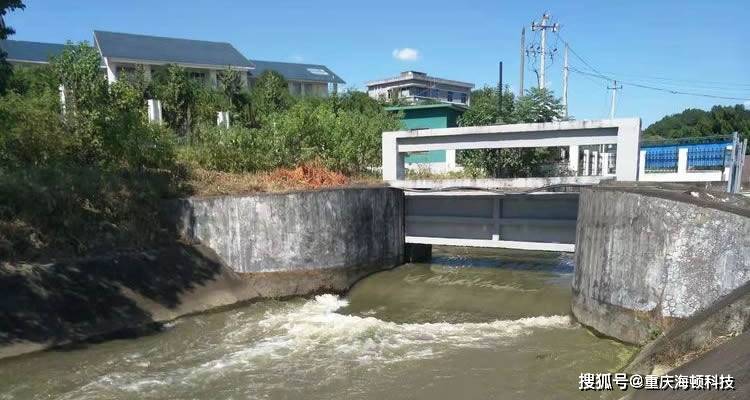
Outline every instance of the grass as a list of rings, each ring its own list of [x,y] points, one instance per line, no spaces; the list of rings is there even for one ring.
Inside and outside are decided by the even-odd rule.
[[[215,196],[260,193],[276,193],[303,190],[314,190],[328,188],[359,187],[364,186],[382,186],[383,182],[379,176],[371,175],[363,175],[349,176],[328,169],[315,162],[301,164],[293,168],[278,168],[268,172],[246,173],[232,173],[199,169],[194,169],[189,178],[187,184],[191,189],[191,194],[197,196]]]
[[[466,167],[461,170],[444,172],[440,173],[431,171],[427,168],[420,168],[414,169],[410,169],[406,171],[406,180],[432,180],[455,179],[474,179],[487,178],[488,176],[482,171],[480,171]]]

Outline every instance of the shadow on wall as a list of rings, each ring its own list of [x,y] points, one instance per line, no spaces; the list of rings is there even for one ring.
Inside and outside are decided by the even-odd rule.
[[[64,262],[48,265],[1,265],[0,271],[0,345],[7,345],[22,341],[29,341],[39,343],[60,344],[84,339],[97,334],[101,335],[136,326],[145,326],[154,322],[150,313],[124,294],[124,288],[172,310],[179,305],[182,294],[214,278],[221,272],[222,266],[217,259],[198,248],[185,245],[177,245],[150,252],[125,254],[112,258],[97,258],[74,262]]]

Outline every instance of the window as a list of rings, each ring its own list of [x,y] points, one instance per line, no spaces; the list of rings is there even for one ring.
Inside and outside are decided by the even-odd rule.
[[[189,75],[191,79],[198,80],[204,80],[206,79],[206,75],[205,72],[199,72],[191,71]]]
[[[453,102],[453,92],[449,91],[447,93],[447,101],[449,102]]]
[[[131,66],[117,66],[116,70],[118,75],[123,74],[121,73],[131,74],[135,73],[135,67]]]
[[[466,104],[467,102],[467,95],[466,93],[462,93],[461,96],[461,103]]]
[[[289,82],[290,92],[294,95],[301,95],[302,91],[302,83],[298,82]]]

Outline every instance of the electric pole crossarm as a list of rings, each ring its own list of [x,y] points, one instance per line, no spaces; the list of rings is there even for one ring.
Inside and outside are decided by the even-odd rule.
[[[616,110],[616,96],[617,90],[622,89],[622,85],[618,86],[617,84],[617,80],[613,80],[613,84],[610,88],[608,85],[607,89],[612,91],[611,107],[610,112],[610,119],[614,119],[615,114]]]
[[[559,23],[549,24],[548,23],[550,16],[546,11],[543,15],[540,23],[532,22],[531,27],[532,31],[541,31],[541,47],[540,51],[541,55],[540,60],[540,70],[538,86],[540,89],[544,89],[546,84],[545,78],[546,56],[546,34],[547,30],[551,30],[556,33],[559,29]]]

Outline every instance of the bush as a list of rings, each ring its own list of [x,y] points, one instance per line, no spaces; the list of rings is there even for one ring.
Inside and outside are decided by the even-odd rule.
[[[247,172],[260,170],[270,166],[267,151],[259,139],[257,132],[240,126],[233,126],[228,129],[208,124],[201,124],[195,131],[187,144],[181,147],[179,152],[181,160],[187,163],[199,166],[206,169],[228,172]]]
[[[386,112],[379,106],[363,106],[361,99],[357,102],[350,101],[349,94],[342,98],[325,99],[313,98],[301,99],[287,109],[274,112],[264,118],[265,123],[258,128],[252,129],[234,125],[228,129],[209,124],[200,125],[180,151],[182,159],[208,169],[214,169],[227,172],[251,172],[281,167],[291,167],[313,160],[320,160],[324,166],[333,170],[350,174],[360,173],[380,164],[381,149],[380,144],[382,131],[398,129],[399,122],[393,115]]]
[[[57,100],[48,93],[38,96],[24,96],[10,91],[4,96],[0,97],[0,169],[17,168],[45,165],[65,159],[74,147],[74,139],[65,134],[60,118],[60,112]]]

